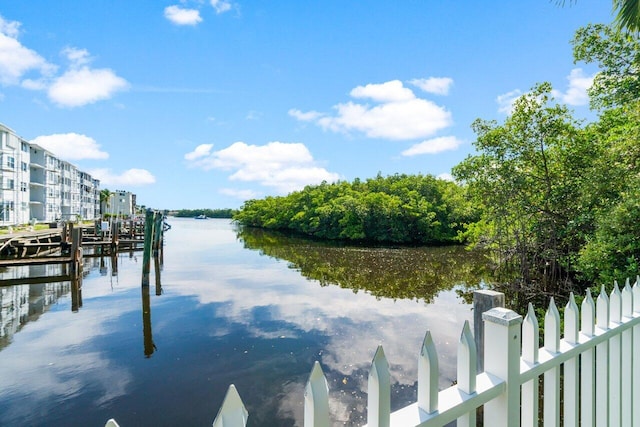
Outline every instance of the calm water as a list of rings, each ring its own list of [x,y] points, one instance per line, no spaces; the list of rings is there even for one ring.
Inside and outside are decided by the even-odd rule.
[[[160,278],[152,275],[148,293],[141,290],[141,252],[119,254],[117,260],[88,258],[80,291],[70,282],[0,287],[0,426],[100,426],[113,416],[121,426],[206,426],[212,423],[229,384],[235,384],[250,414],[249,426],[302,426],[304,385],[315,360],[320,361],[330,384],[332,416],[336,425],[359,425],[366,422],[366,391],[369,365],[378,344],[382,344],[392,369],[392,408],[398,408],[416,400],[417,354],[426,330],[430,328],[440,354],[441,388],[455,380],[455,350],[462,323],[472,317],[471,308],[456,296],[455,288],[465,283],[476,284],[483,274],[481,263],[459,248],[371,248],[329,245],[252,230],[238,231],[226,220],[199,220],[170,218]],[[59,267],[6,270],[2,278],[60,274]]]

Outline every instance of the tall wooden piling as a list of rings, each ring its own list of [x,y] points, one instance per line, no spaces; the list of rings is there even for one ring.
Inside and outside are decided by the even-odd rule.
[[[154,220],[153,237],[153,256],[158,258],[159,249],[162,242],[163,226],[164,217],[161,213],[157,213]]]
[[[72,277],[77,277],[81,273],[82,263],[82,229],[80,228],[73,229],[71,251],[72,263],[71,269],[71,273]]]
[[[72,312],[78,312],[82,305],[82,276],[71,277],[71,298],[72,302],[71,307]]]
[[[155,277],[156,295],[158,296],[162,294],[161,277],[161,269],[159,257],[154,257],[154,265]]]
[[[111,222],[111,243],[110,247],[111,249],[110,253],[114,255],[117,251],[118,246],[119,242],[120,223],[117,219]]]
[[[142,282],[142,286],[149,286],[150,263],[151,255],[152,242],[153,230],[154,224],[155,212],[150,209],[147,209],[145,219],[144,247],[143,251]]]

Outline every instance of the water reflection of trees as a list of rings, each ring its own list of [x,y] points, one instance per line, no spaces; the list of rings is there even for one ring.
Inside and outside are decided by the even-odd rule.
[[[322,242],[262,229],[247,227],[238,227],[236,231],[238,239],[242,241],[245,248],[259,251],[263,254],[288,261],[290,268],[297,270],[305,277],[318,281],[321,286],[336,285],[356,291],[363,290],[377,297],[423,300],[430,303],[441,290],[449,290],[456,286],[475,286],[489,274],[489,261],[482,253],[467,251],[461,246],[427,247],[368,247]]]

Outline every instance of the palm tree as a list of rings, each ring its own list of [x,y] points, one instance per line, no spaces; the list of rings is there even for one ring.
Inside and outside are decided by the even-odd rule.
[[[110,205],[110,200],[112,193],[108,189],[104,189],[99,192],[100,201],[100,210],[102,216],[105,212]]]
[[[640,0],[613,0],[613,10],[618,12],[614,20],[614,25],[621,30],[626,30],[632,33],[640,33]]]
[[[612,0],[613,11],[616,13],[613,23],[616,29],[622,31],[627,31],[631,33],[640,33],[640,0]],[[562,6],[567,2],[564,0],[557,0],[556,3]],[[570,3],[573,3],[578,0],[571,0]]]

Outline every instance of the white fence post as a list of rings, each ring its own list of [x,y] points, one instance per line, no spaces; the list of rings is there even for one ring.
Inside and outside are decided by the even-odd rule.
[[[621,334],[617,334],[609,340],[609,391],[609,426],[621,426],[621,364],[622,360],[621,345]],[[610,328],[615,328],[619,326],[621,322],[622,312],[622,299],[620,291],[616,280],[610,296]]]
[[[328,384],[319,362],[316,361],[310,375],[305,388],[304,421],[304,427],[330,427],[329,421],[328,388]]]
[[[564,427],[577,427],[579,420],[579,366],[578,364],[579,358],[575,357],[566,361],[564,365]],[[571,292],[569,300],[565,308],[564,319],[564,339],[566,343],[573,345],[578,345],[579,339],[578,333],[579,323],[579,313],[573,292]]]
[[[609,425],[609,378],[608,372],[609,358],[609,341],[596,345],[596,426],[601,427],[605,427]],[[603,284],[601,290],[596,302],[596,315],[597,327],[602,332],[609,329],[609,299]]]
[[[418,365],[418,407],[428,413],[432,413],[438,410],[438,390],[439,368],[437,352],[429,330],[427,331],[422,344]]]
[[[380,345],[375,353],[368,379],[368,427],[390,427],[390,380],[389,365],[385,356],[382,346]]]
[[[213,427],[245,427],[247,422],[248,413],[234,385],[233,384],[229,386],[221,407],[213,423]]]
[[[595,353],[592,348],[583,352],[580,357],[581,363],[581,425],[584,427],[593,427],[595,424],[595,410],[596,406],[595,393],[595,366],[594,357]],[[595,313],[596,315],[595,304],[588,288],[586,294],[581,306],[581,332],[585,337],[590,338],[594,337],[595,327]]]
[[[531,366],[538,364],[539,356],[539,325],[534,310],[533,305],[529,302],[527,314],[522,325],[522,361]],[[536,377],[522,385],[522,412],[521,421],[523,427],[538,427],[539,389],[538,377]]]
[[[621,356],[622,354],[621,367],[621,427],[632,427],[632,408],[633,404],[632,397],[632,365],[633,343],[633,329],[628,329],[622,333]],[[632,319],[633,313],[633,294],[628,277],[627,277],[624,289],[622,291],[622,320],[626,322]]]
[[[640,324],[633,327],[633,340],[632,363],[633,367],[632,382],[633,387],[632,396],[633,401],[636,402],[640,399]],[[633,287],[633,311],[635,315],[640,315],[640,276],[637,276],[636,281]],[[640,426],[640,409],[637,405],[633,405],[633,413],[632,417],[634,426]]]
[[[477,356],[475,344],[470,328],[469,322],[465,321],[458,345],[457,358],[457,388],[461,391],[467,394],[472,394],[476,392],[477,360]],[[476,423],[476,411],[475,407],[472,411],[458,418],[457,427],[475,427]]]
[[[549,369],[544,374],[544,393],[543,400],[544,426],[560,426],[560,366]],[[554,354],[560,351],[560,316],[553,297],[551,297],[548,309],[545,315],[544,330],[544,347],[547,352]]]
[[[506,384],[504,393],[484,405],[484,425],[495,427],[520,427],[520,362],[522,317],[513,311],[503,308],[495,308],[484,313],[483,318],[485,325],[485,372],[505,380]]]

